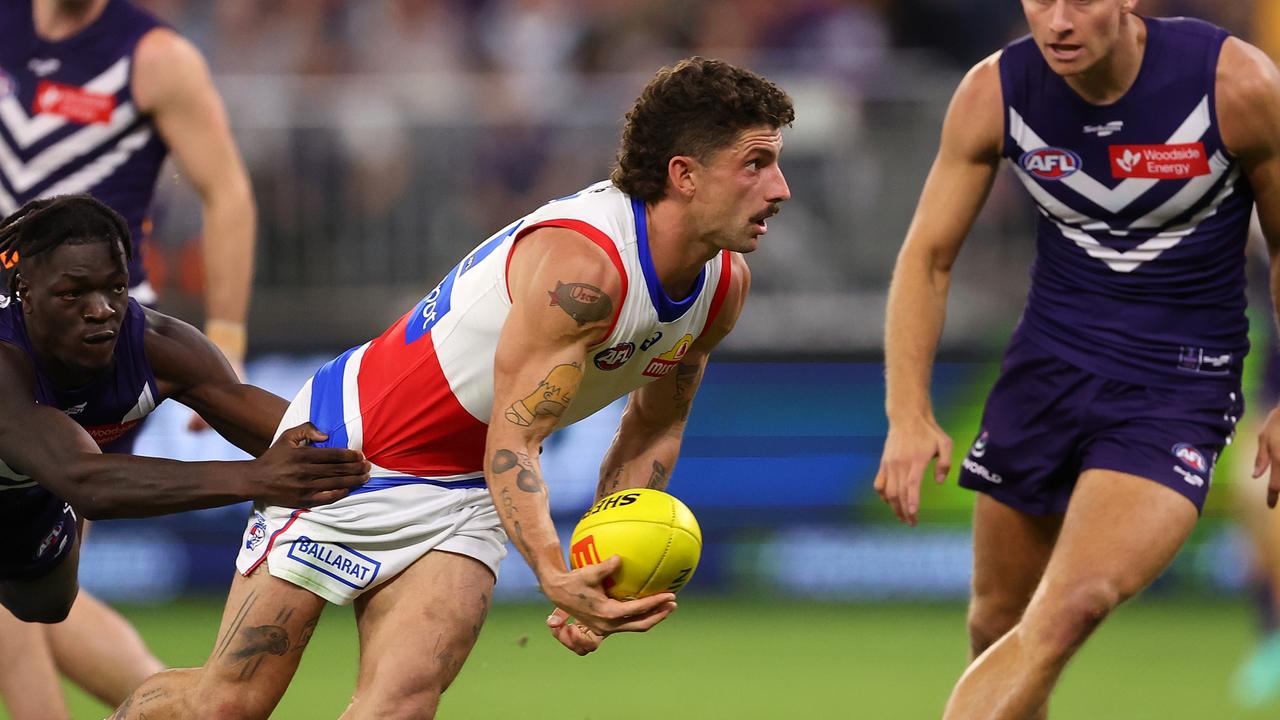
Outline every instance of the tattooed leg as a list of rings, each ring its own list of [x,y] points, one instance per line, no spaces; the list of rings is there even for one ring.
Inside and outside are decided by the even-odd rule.
[[[356,599],[357,624],[360,634],[361,660],[354,701],[342,717],[347,719],[379,717],[433,717],[440,697],[459,672],[476,641],[488,611],[494,579],[487,567],[474,559],[446,552],[434,551],[426,554],[393,580]]]
[[[308,591],[272,576],[262,568],[247,578],[237,575],[232,585],[219,633],[210,656],[202,668],[164,672],[150,678],[121,707],[115,717],[121,720],[179,718],[267,718],[287,688],[326,602]]]

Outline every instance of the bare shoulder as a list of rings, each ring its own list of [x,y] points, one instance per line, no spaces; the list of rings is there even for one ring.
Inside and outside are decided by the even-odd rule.
[[[943,151],[954,153],[968,160],[998,162],[1004,134],[1004,104],[999,65],[1002,52],[996,52],[974,65],[961,80],[951,100],[943,130]]]
[[[750,268],[744,255],[734,252],[729,252],[730,272],[730,282],[720,308],[712,323],[697,341],[698,345],[708,350],[715,347],[736,325],[745,304],[750,288],[752,278]]]
[[[1280,73],[1270,58],[1260,49],[1233,36],[1224,43],[1219,57],[1216,76],[1216,109],[1222,137],[1229,150],[1238,155],[1247,156],[1259,153],[1272,154],[1280,149],[1276,144],[1280,134]]]
[[[144,307],[144,312],[147,322],[144,338],[145,353],[158,382],[163,397],[170,397],[200,382],[222,379],[236,383],[234,372],[221,353],[199,330],[184,321]]]
[[[555,291],[540,286],[550,280],[567,284],[585,284],[621,303],[622,278],[621,271],[607,251],[595,242],[577,231],[558,227],[543,227],[534,230],[519,240],[512,252],[508,275],[508,285],[513,299],[528,292]]]
[[[175,97],[210,84],[208,69],[204,59],[195,45],[178,33],[168,28],[161,27],[150,31],[140,40],[134,52],[133,63],[133,93],[140,109],[146,112],[153,112]]]

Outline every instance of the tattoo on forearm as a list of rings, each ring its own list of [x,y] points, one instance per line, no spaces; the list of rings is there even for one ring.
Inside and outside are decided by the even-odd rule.
[[[669,470],[660,462],[655,460],[652,464],[652,472],[646,486],[648,488],[662,490],[667,486],[669,477]]]
[[[544,488],[544,483],[532,466],[532,462],[526,454],[522,453],[518,454],[509,450],[501,449],[496,452],[491,463],[492,470],[496,476],[518,467],[519,471],[516,479],[517,487],[525,492],[534,493],[542,492]]]
[[[620,488],[621,482],[625,474],[625,464],[606,475],[602,475],[597,487],[596,496],[597,500],[602,498],[615,492]]]
[[[564,283],[558,280],[555,289],[548,292],[551,306],[558,306],[581,326],[586,324],[612,317],[613,304],[612,299],[598,287],[582,283]]]
[[[515,424],[528,427],[540,416],[560,417],[571,403],[574,390],[579,384],[583,375],[581,363],[574,362],[556,366],[538,385],[534,391],[524,398],[512,404],[505,412],[506,419]]]
[[[513,534],[512,541],[520,548],[527,551],[527,546],[524,539],[521,524],[518,518],[519,512],[512,499],[509,488],[503,488],[501,492],[502,510],[502,515],[509,520]]]
[[[688,364],[682,363],[677,366],[676,371],[674,400],[680,411],[681,420],[687,419],[690,413],[694,394],[696,390],[702,369],[702,364]]]
[[[115,713],[110,716],[109,720],[128,720],[130,711],[136,707],[139,709],[138,720],[145,720],[146,715],[140,711],[142,706],[153,700],[157,699],[165,695],[165,690],[162,688],[154,688],[143,692],[139,691],[130,695]]]

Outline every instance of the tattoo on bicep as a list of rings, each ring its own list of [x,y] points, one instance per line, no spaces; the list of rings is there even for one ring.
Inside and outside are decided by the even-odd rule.
[[[558,306],[581,326],[593,322],[597,322],[611,317],[613,309],[612,299],[598,287],[582,283],[564,283],[558,280],[555,289],[548,292],[551,307]]]
[[[526,427],[530,426],[540,416],[560,417],[572,401],[573,395],[583,376],[582,365],[576,362],[555,366],[530,394],[512,404],[505,412],[506,419],[515,424]]]
[[[491,463],[492,470],[495,475],[499,475],[516,468],[520,468],[516,479],[517,487],[525,492],[536,493],[544,491],[544,483],[533,467],[532,462],[526,454],[522,453],[518,454],[510,450],[502,449],[496,452]]]
[[[667,486],[669,478],[669,472],[667,467],[660,462],[655,460],[652,464],[652,472],[646,486],[648,488],[662,490]]]

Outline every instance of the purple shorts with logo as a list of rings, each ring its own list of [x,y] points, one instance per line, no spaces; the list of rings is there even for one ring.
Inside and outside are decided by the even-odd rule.
[[[60,564],[74,549],[78,532],[78,522],[74,512],[67,503],[42,488],[11,490],[0,492],[0,539],[0,580],[30,580],[47,574]]]
[[[1105,378],[1061,360],[1016,332],[1003,359],[1001,374],[987,400],[980,433],[962,464],[959,485],[982,492],[1013,508],[1036,516],[1064,513],[1079,474],[1088,469],[1112,470],[1143,477],[1171,488],[1202,510],[1218,454],[1230,442],[1237,419],[1243,414],[1244,402],[1238,381],[1209,381],[1191,377],[1180,387],[1143,386]]]

